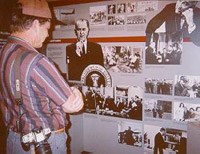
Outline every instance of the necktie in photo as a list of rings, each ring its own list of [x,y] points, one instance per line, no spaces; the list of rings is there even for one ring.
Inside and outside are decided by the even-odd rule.
[[[83,43],[82,51],[82,55],[83,55],[87,54],[85,52],[85,47]]]

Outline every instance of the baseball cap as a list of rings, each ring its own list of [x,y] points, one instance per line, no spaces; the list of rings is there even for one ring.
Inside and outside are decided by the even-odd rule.
[[[22,13],[26,15],[34,16],[39,17],[52,19],[52,17],[50,9],[46,0],[18,0],[18,2],[22,4]]]
[[[61,21],[57,20],[54,14],[53,15],[47,1],[45,0],[18,0],[18,3],[21,3],[22,7],[22,13],[25,15],[35,16],[38,17],[51,19],[54,24],[57,25],[67,25]]]

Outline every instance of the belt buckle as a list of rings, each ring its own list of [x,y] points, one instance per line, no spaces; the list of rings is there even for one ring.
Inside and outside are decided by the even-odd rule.
[[[65,130],[65,128],[60,128],[62,129],[59,129],[53,132],[56,134],[59,134],[64,132]]]

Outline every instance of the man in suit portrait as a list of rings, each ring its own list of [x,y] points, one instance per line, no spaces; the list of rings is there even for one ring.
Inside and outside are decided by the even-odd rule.
[[[165,130],[166,129],[162,128],[160,130],[156,135],[154,139],[154,154],[163,154],[163,149],[165,149],[165,141],[164,140]]]
[[[92,64],[98,64],[102,66],[103,66],[104,61],[103,60],[103,54],[101,46],[98,44],[93,42],[89,42],[88,39],[89,32],[90,30],[89,25],[89,21],[86,19],[78,19],[75,24],[75,33],[77,37],[77,42],[69,45],[66,47],[68,72],[68,80],[71,80],[80,81],[81,76],[84,69],[88,66]]]
[[[196,6],[198,1],[192,0],[177,0],[177,2],[166,5],[158,14],[151,19],[147,25],[146,30],[146,45],[149,46],[151,42],[151,38],[156,39],[154,36],[157,30],[164,22],[165,24],[166,38],[166,42],[180,42],[182,38],[177,38],[180,36],[184,35],[184,37],[189,37],[190,39],[195,45],[200,46],[199,35],[200,37],[200,26],[199,28],[200,22],[200,17],[199,19],[200,13],[200,9]]]
[[[188,91],[190,89],[191,89],[188,84],[189,82],[189,78],[188,80],[187,76],[180,76],[180,77],[179,81],[175,84],[174,89],[174,95],[177,96],[183,96],[190,97],[190,95]]]

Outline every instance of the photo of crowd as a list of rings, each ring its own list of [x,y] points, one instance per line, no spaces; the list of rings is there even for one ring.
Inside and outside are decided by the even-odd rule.
[[[125,25],[125,16],[123,15],[118,15],[114,16],[108,16],[108,25]]]
[[[142,71],[142,62],[143,58],[142,49],[138,47],[130,46],[126,45],[128,46],[102,46],[102,48],[104,56],[104,65],[106,69],[113,72],[124,73],[141,73]]]
[[[106,19],[107,8],[106,8],[107,6],[105,5],[103,6],[98,6],[90,7],[90,24],[93,25],[106,25],[107,20]]]
[[[170,95],[172,95],[173,85],[173,80],[163,79],[158,79],[146,78],[145,81],[145,93],[154,94]]]
[[[121,144],[125,144],[127,145],[141,147],[142,145],[142,126],[141,124],[133,123],[129,123],[128,122],[124,123],[118,124],[118,143]]]
[[[84,98],[85,109],[84,111],[88,113],[101,114],[99,115],[111,116],[130,119],[138,120],[142,121],[143,110],[142,112],[143,106],[143,89],[139,87],[135,86],[126,86],[106,87],[92,87],[84,86],[82,87],[82,91]]]
[[[128,15],[127,18],[127,23],[128,25],[133,24],[145,24],[146,22],[146,15],[144,14],[139,14],[135,15]]]
[[[171,120],[172,118],[172,103],[171,101],[167,101],[151,99],[145,99],[144,104],[144,116],[145,118],[149,118],[166,119]]]

